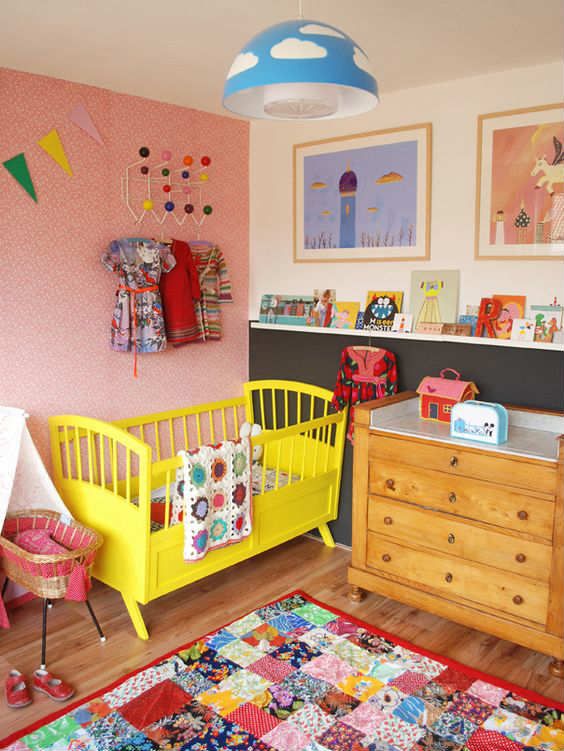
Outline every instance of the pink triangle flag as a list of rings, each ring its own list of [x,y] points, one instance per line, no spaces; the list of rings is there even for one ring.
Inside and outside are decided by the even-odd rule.
[[[69,114],[69,119],[89,135],[100,144],[103,145],[102,139],[90,115],[83,104],[78,104]]]

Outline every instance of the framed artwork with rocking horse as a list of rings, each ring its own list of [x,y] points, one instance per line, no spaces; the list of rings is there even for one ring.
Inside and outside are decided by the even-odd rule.
[[[481,115],[478,119],[475,251],[476,259],[507,260],[552,260],[564,258],[564,102],[555,104]]]

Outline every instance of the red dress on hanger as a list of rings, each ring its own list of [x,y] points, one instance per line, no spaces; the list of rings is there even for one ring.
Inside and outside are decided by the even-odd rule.
[[[340,411],[349,405],[349,427],[347,435],[348,439],[353,443],[354,427],[354,405],[370,400],[392,395],[397,392],[398,375],[395,354],[387,350],[370,347],[359,346],[347,346],[342,352],[332,403],[336,410]]]
[[[200,300],[201,293],[198,275],[189,245],[185,242],[173,239],[172,250],[176,260],[176,265],[172,271],[161,277],[160,288],[164,312],[167,340],[174,346],[204,339],[201,323],[198,321],[195,302]]]

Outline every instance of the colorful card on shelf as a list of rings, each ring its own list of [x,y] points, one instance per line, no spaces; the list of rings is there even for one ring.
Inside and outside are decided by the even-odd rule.
[[[333,328],[346,329],[355,329],[357,318],[360,311],[360,302],[348,302],[336,301],[333,306],[333,315],[330,326]]]
[[[493,324],[496,338],[501,339],[510,339],[514,319],[522,319],[525,315],[526,297],[519,295],[504,295],[494,294],[493,299],[501,301],[501,309],[497,319]]]
[[[475,333],[475,337],[482,337],[485,331],[487,338],[496,338],[496,332],[494,326],[501,312],[502,304],[500,300],[490,297],[486,297],[481,300]]]
[[[563,305],[531,305],[531,314],[535,322],[535,334],[534,341],[552,342],[555,334],[562,328]]]
[[[390,331],[392,327],[394,316],[401,311],[403,299],[403,292],[399,291],[369,291],[367,294],[365,311],[364,316],[364,328],[369,329],[383,331]]]
[[[357,315],[355,326],[355,329],[360,330],[364,329],[364,311],[359,311]]]
[[[413,325],[413,315],[410,313],[398,313],[395,314],[391,330],[398,333],[411,333]]]
[[[336,291],[333,289],[315,289],[313,293],[313,305],[309,316],[306,323],[307,325],[317,327],[330,327],[333,316],[333,311],[336,298]]]
[[[311,296],[285,295],[273,294],[264,294],[261,299],[259,321],[265,323],[279,324],[301,326],[305,326],[309,317],[314,304],[314,298]]]
[[[459,336],[472,336],[472,325],[468,323],[449,323],[449,324],[443,324],[442,335]]]
[[[441,335],[443,332],[444,323],[419,323],[415,328],[415,333],[422,334]]]
[[[477,312],[478,308],[476,305],[476,314],[469,314],[469,313],[458,316],[458,323],[464,325],[470,325],[470,336],[474,336],[476,328],[478,317]],[[469,307],[475,307],[473,306],[467,306],[467,312]]]
[[[513,320],[513,324],[511,330],[511,340],[516,341],[533,341],[535,332],[535,321],[531,319],[521,318],[517,318]]]
[[[412,271],[411,280],[410,309],[414,316],[416,331],[418,325],[422,323],[456,323],[458,314],[459,280],[459,270],[436,270],[434,271]]]

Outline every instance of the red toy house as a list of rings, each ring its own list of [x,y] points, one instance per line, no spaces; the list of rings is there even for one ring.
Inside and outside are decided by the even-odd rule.
[[[450,423],[452,406],[457,403],[472,399],[480,392],[473,382],[460,380],[460,373],[447,367],[440,372],[440,377],[425,377],[419,385],[417,392],[420,396],[420,417],[424,419]],[[447,372],[453,373],[457,376],[453,379],[445,377]]]

